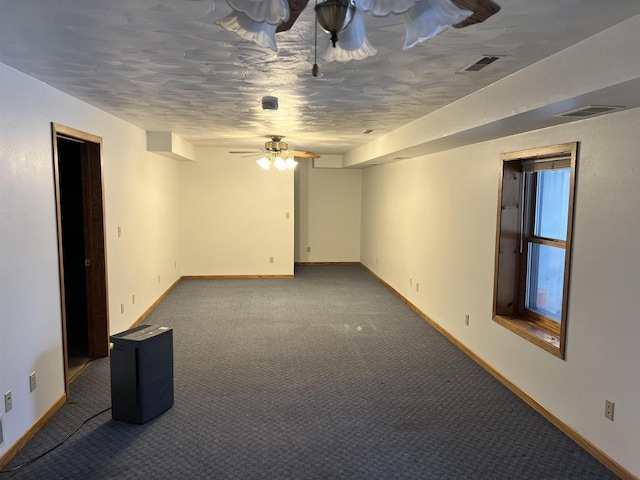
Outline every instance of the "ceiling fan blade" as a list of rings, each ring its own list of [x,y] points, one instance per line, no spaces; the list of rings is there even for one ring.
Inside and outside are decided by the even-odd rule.
[[[288,20],[282,23],[277,27],[276,32],[288,31],[295,22],[300,14],[304,10],[309,0],[288,0],[289,8],[290,11]]]
[[[264,152],[262,151],[252,150],[250,151],[230,151],[227,153],[234,154],[260,154]]]
[[[459,8],[465,10],[470,10],[474,13],[465,20],[453,25],[454,28],[461,28],[478,23],[481,23],[502,9],[501,6],[491,0],[452,0],[453,4]]]
[[[309,158],[316,159],[321,157],[321,156],[312,152],[304,151],[289,151],[289,156],[292,156],[304,158]]]

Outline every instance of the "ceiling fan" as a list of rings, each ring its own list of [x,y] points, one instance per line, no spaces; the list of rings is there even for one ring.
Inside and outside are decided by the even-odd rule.
[[[403,51],[440,33],[449,27],[462,28],[484,21],[499,11],[501,7],[492,0],[323,0],[314,7],[319,26],[331,35],[331,41],[319,56],[327,62],[337,61],[360,60],[376,54],[376,50],[369,42],[366,35],[363,13],[368,13],[375,17],[397,16],[405,24],[406,34]],[[306,6],[309,0],[226,0],[232,9],[232,13],[216,22],[221,27],[263,47],[278,51],[274,34],[290,29]],[[314,76],[317,76],[317,68],[314,64]],[[337,34],[341,32],[341,38],[339,44]]]
[[[271,165],[280,170],[293,169],[298,164],[293,157],[310,158],[315,159],[320,158],[320,155],[307,151],[296,151],[288,149],[288,144],[281,140],[285,137],[277,135],[272,135],[268,137],[272,140],[265,143],[264,149],[255,151],[230,151],[229,154],[248,154],[245,156],[260,155],[264,155],[256,161],[263,169],[269,169]]]

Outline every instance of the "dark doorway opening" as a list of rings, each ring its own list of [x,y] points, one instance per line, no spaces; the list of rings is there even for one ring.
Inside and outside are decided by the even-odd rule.
[[[60,209],[62,224],[62,245],[64,265],[64,274],[66,317],[67,356],[69,363],[70,370],[74,369],[72,364],[77,363],[78,358],[82,364],[82,359],[89,357],[87,312],[87,294],[86,290],[84,230],[81,149],[81,143],[63,138],[58,138],[59,177],[60,187]]]
[[[63,343],[65,358],[65,379],[68,395],[68,383],[81,372],[91,359],[108,356],[108,332],[107,293],[101,158],[101,138],[55,124],[53,128],[55,180],[57,208],[60,269],[62,325]]]

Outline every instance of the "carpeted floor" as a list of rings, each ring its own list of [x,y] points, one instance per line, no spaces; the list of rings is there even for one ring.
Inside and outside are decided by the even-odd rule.
[[[0,478],[31,479],[516,479],[607,479],[615,476],[456,348],[364,270],[356,266],[298,266],[295,279],[219,280],[186,280],[181,282],[143,323],[170,326],[174,328],[175,406],[144,426],[113,421],[107,412],[89,422],[60,448],[14,474],[2,474]],[[95,361],[71,386],[71,399],[5,469],[15,466],[54,445],[90,415],[110,406],[109,360]]]

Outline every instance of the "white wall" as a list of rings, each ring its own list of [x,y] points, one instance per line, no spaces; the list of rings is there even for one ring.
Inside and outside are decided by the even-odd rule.
[[[638,163],[640,108],[566,125],[474,145],[363,171],[362,262],[499,372],[630,471],[640,477],[640,380],[640,321],[635,303],[640,283],[640,189],[640,167]],[[491,321],[493,287],[499,164],[499,153],[573,141],[581,141],[578,168],[566,358],[564,362]],[[615,422],[604,419],[604,399],[615,401]],[[409,286],[409,277],[420,284],[420,292]],[[471,315],[470,327],[464,324],[465,312]]]
[[[110,324],[110,333],[116,333],[129,327],[180,275],[174,264],[178,257],[177,214],[178,162],[146,152],[146,136],[144,131],[10,68],[0,64],[0,379],[0,392],[13,391],[13,410],[3,415],[4,441],[0,446],[0,456],[27,431],[64,393],[56,222],[52,154],[51,121],[103,137],[103,174]],[[37,374],[37,389],[29,394],[28,375],[35,370]],[[125,303],[125,315],[120,315],[120,303]],[[122,226],[122,237],[117,237],[117,226]],[[131,304],[131,294],[136,294],[136,305]]]
[[[146,132],[109,116],[117,124],[104,129],[97,127],[92,131],[103,131],[103,156],[107,251],[109,286],[110,328],[112,333],[120,332],[130,327],[181,275],[179,244],[180,231],[176,226],[179,221],[179,169],[181,162],[145,151],[146,145]],[[125,303],[125,314],[120,313],[120,304]],[[118,227],[121,226],[121,237],[117,237]],[[136,298],[135,304],[131,303],[133,294]]]
[[[229,154],[226,149],[198,148],[196,152],[196,162],[181,162],[181,174],[182,196],[180,206],[181,249],[183,257],[183,275],[293,275],[294,247],[294,175],[292,171],[264,170],[257,165],[254,158],[245,158]],[[274,263],[270,263],[270,257],[274,257]]]
[[[296,252],[295,261],[300,262],[359,262],[360,257],[361,178],[362,170],[319,168],[313,168],[310,160],[300,159],[296,174]],[[311,247],[311,252],[307,252],[307,247]]]

